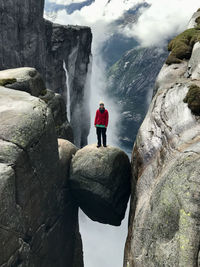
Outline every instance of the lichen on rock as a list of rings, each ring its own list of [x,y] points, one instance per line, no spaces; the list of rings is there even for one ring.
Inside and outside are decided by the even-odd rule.
[[[194,84],[192,84],[189,88],[189,90],[185,98],[184,97],[184,102],[189,104],[188,105],[188,106],[195,115],[200,115],[200,87]]]
[[[6,86],[4,85],[15,83],[17,80],[14,78],[7,78],[3,79],[0,79],[0,86]]]
[[[169,64],[180,63],[185,59],[190,59],[192,52],[193,47],[196,42],[200,41],[200,33],[199,24],[198,25],[196,28],[188,29],[182,33],[180,34],[171,41],[170,42],[168,46],[168,50],[171,51],[171,52],[166,61],[166,64],[171,65]],[[199,23],[199,19],[198,22]]]

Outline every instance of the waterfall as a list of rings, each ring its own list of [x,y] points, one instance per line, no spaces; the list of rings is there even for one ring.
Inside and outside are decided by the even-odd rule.
[[[66,83],[67,91],[66,98],[67,112],[67,116],[69,123],[71,118],[70,105],[70,88],[69,77],[68,70],[67,70],[65,62],[63,60],[63,67],[65,71],[66,77]]]
[[[117,103],[112,98],[108,97],[106,90],[107,84],[106,66],[104,60],[103,62],[102,56],[99,52],[94,50],[95,49],[97,48],[93,47],[93,60],[92,64],[91,83],[90,109],[91,117],[91,127],[89,136],[88,140],[89,144],[94,143],[96,143],[96,131],[94,127],[94,118],[97,110],[99,106],[99,102],[100,100],[104,102],[105,104],[105,108],[108,109],[109,115],[109,121],[107,134],[108,136],[108,145],[119,146],[117,135],[117,123],[119,119],[120,113],[119,115],[119,110],[117,106]]]

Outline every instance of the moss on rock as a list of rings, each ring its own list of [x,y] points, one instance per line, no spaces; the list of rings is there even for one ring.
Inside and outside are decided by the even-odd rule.
[[[197,24],[197,28],[200,28],[200,17],[199,17],[198,18],[197,17],[195,21]]]
[[[200,87],[196,86],[198,85],[192,84],[194,85],[191,85],[187,94],[185,98],[184,97],[184,102],[189,104],[188,105],[188,106],[195,115],[200,115]]]
[[[4,86],[8,84],[11,84],[16,82],[18,81],[14,78],[8,78],[6,79],[0,79],[0,86]]]
[[[200,32],[199,25],[198,23],[198,27],[190,29],[187,30],[182,33],[176,37],[171,41],[170,42],[168,46],[168,50],[172,52],[171,53],[167,59],[165,63],[169,65],[175,63],[180,63],[185,59],[189,59],[191,56],[193,47],[196,42],[200,41]],[[199,19],[198,22],[199,23]]]

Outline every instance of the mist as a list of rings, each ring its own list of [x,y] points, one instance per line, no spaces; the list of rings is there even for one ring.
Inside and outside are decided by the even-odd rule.
[[[164,0],[160,1],[156,0],[145,0],[151,7],[144,9],[144,11],[135,25],[130,25],[124,29],[124,34],[130,37],[136,38],[141,45],[145,47],[155,46],[160,47],[166,46],[170,38],[176,35],[185,30],[190,19],[193,14],[200,6],[199,0],[190,0],[192,1],[184,0]]]

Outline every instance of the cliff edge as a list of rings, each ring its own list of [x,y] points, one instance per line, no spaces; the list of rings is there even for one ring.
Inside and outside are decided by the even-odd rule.
[[[132,155],[132,168],[134,177],[137,181],[136,195],[132,195],[130,212],[129,229],[126,245],[124,263],[125,267],[175,266],[179,267],[200,266],[200,230],[199,226],[200,214],[200,182],[199,178],[200,168],[200,58],[200,29],[199,25],[200,19],[200,9],[191,19],[188,29],[171,41],[169,45],[170,55],[157,78],[155,95],[150,106],[148,113],[139,131]]]
[[[38,70],[46,84],[47,88],[55,92],[63,95],[68,106],[68,116],[74,132],[74,140],[77,146],[83,146],[87,144],[87,137],[89,133],[90,126],[89,109],[89,99],[88,95],[89,91],[87,84],[88,67],[90,62],[92,34],[90,28],[77,26],[64,26],[51,23],[43,18],[44,0],[23,0],[16,0],[13,6],[13,1],[7,0],[0,1],[1,18],[0,31],[1,31],[0,42],[0,70],[23,67],[33,67]]]

